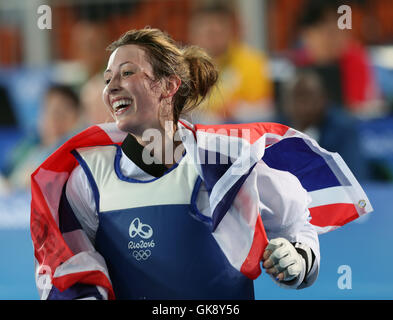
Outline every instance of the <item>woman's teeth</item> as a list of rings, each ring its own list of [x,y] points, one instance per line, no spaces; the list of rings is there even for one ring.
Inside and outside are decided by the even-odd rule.
[[[132,103],[132,100],[130,99],[120,99],[122,100],[118,100],[114,102],[112,106],[115,112],[122,108],[127,107]]]

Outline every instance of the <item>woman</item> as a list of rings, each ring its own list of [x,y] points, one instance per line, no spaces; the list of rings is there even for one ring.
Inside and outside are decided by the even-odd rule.
[[[317,233],[309,221],[309,195],[293,174],[272,168],[266,164],[272,154],[267,154],[266,163],[261,161],[237,168],[240,172],[233,171],[232,158],[226,163],[197,162],[204,156],[207,160],[212,149],[202,147],[202,136],[217,138],[214,134],[178,119],[197,105],[208,93],[217,80],[217,72],[209,57],[201,49],[194,47],[179,48],[172,39],[157,29],[146,28],[128,32],[108,47],[111,53],[104,76],[106,86],[103,92],[103,99],[115,119],[116,128],[109,124],[91,128],[77,136],[46,161],[32,176],[32,190],[33,194],[31,226],[37,264],[37,283],[43,299],[119,298],[124,299],[254,299],[252,279],[260,274],[259,264],[262,259],[266,271],[278,285],[288,288],[300,288],[310,286],[317,277],[319,266],[319,247]],[[225,145],[234,140],[243,144],[234,157],[238,160],[263,156],[265,145],[254,154],[256,142],[251,147],[245,140],[248,131],[242,131],[242,140],[229,136],[219,136]],[[271,125],[274,138],[263,136],[267,143],[275,143],[280,130],[288,131],[288,127]],[[256,131],[268,127],[260,123],[252,126],[251,139]],[[215,156],[226,154],[218,150]],[[250,151],[249,156],[243,156],[246,150]]]

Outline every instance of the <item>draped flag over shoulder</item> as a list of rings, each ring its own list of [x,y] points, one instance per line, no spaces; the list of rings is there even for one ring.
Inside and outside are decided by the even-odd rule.
[[[78,164],[71,151],[77,148],[101,145],[118,144],[124,140],[126,134],[121,132],[111,124],[90,127],[72,138],[55,151],[41,166],[36,169],[31,178],[31,193],[32,191],[30,226],[36,262],[36,278],[41,274],[49,274],[52,283],[59,291],[64,291],[76,283],[81,283],[101,286],[107,290],[109,299],[114,299],[114,294],[108,274],[103,266],[92,263],[87,259],[86,264],[82,268],[72,267],[72,260],[76,255],[69,247],[64,239],[59,227],[59,206],[63,188],[70,174]],[[58,267],[69,261],[71,267],[65,272],[58,272]]]
[[[254,280],[261,272],[260,261],[268,241],[258,209],[258,192],[255,181],[256,177],[253,169],[257,162],[263,162],[271,168],[286,171],[296,176],[311,198],[309,209],[311,218],[310,222],[320,234],[333,230],[373,210],[369,200],[358,182],[339,154],[326,151],[318,145],[316,141],[304,134],[286,126],[274,123],[255,123],[230,125],[193,125],[182,120],[180,131],[185,149],[192,155],[209,194],[210,206],[209,216],[203,215],[196,210],[195,216],[209,225],[218,243],[233,266]]]
[[[310,222],[321,233],[332,230],[347,223],[372,210],[371,205],[361,187],[340,156],[320,148],[316,142],[300,132],[280,124],[266,123],[209,126],[201,125],[192,125],[182,120],[179,124],[179,133],[187,152],[192,156],[209,195],[210,214],[203,214],[194,206],[193,214],[209,226],[214,237],[231,264],[248,277],[254,279],[261,273],[260,260],[268,241],[258,209],[258,191],[255,186],[256,175],[253,169],[258,161],[262,161],[271,168],[287,171],[295,175],[311,197],[312,201],[309,207],[311,216]],[[38,274],[49,273],[53,285],[62,292],[76,283],[99,285],[106,289],[111,300],[115,297],[107,270],[101,265],[90,263],[88,257],[84,266],[72,264],[76,255],[85,254],[72,252],[63,237],[59,223],[59,204],[63,188],[71,172],[78,164],[71,151],[77,148],[102,145],[121,144],[127,134],[119,131],[114,123],[110,123],[91,127],[72,138],[54,153],[32,174],[31,231]]]

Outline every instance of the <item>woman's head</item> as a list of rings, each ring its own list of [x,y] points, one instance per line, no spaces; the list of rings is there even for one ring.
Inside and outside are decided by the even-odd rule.
[[[104,101],[111,111],[120,129],[137,134],[142,134],[143,130],[153,127],[162,128],[165,121],[177,122],[181,114],[189,111],[199,104],[208,93],[211,87],[216,83],[218,74],[210,58],[202,49],[192,46],[181,48],[166,34],[157,29],[145,28],[146,29],[128,31],[107,48],[112,52],[104,75],[106,86],[103,92]]]

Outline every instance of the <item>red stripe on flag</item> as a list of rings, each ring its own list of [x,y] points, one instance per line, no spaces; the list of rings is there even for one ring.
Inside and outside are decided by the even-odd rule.
[[[194,131],[194,129],[190,126],[183,122],[184,121],[179,120],[179,124],[180,123],[186,128],[189,130]]]
[[[313,225],[321,227],[332,226],[342,226],[351,221],[359,217],[358,213],[354,204],[339,203],[337,204],[332,204],[315,207],[309,209],[312,218],[310,222]]]
[[[70,173],[78,163],[70,152],[70,151],[78,147],[90,146],[95,145],[98,141],[102,144],[108,144],[113,143],[107,134],[99,126],[93,126],[76,135],[57,150],[32,174],[31,181],[31,190],[32,194],[31,207],[31,217],[30,222],[31,234],[34,246],[34,252],[39,264],[49,266],[53,274],[58,266],[74,255],[65,242],[59,229],[50,211],[43,192],[49,192],[53,189],[50,184],[56,183],[56,172],[66,172]],[[50,178],[44,181],[41,177],[40,184],[36,179],[40,179],[38,174],[41,168],[54,173],[51,175],[43,175]],[[46,185],[39,185],[44,183]]]
[[[65,143],[58,149],[44,162],[42,164],[36,171],[40,168],[48,169],[52,171],[60,172],[64,172],[66,171],[71,172],[77,164],[76,160],[70,152],[74,149],[79,148],[101,145],[108,145],[114,143],[107,134],[104,130],[97,126],[93,126],[86,129],[73,137]]]
[[[98,126],[93,126],[83,131],[69,140],[58,149],[39,167],[35,171],[31,177],[31,190],[32,194],[30,227],[34,248],[34,254],[40,266],[45,266],[50,267],[52,277],[57,267],[73,256],[73,253],[66,243],[50,210],[47,202],[44,193],[52,190],[51,184],[58,183],[56,179],[58,174],[71,173],[78,163],[71,153],[72,149],[100,145],[108,145],[114,143],[105,131]],[[88,283],[100,285],[108,289],[110,294],[114,297],[112,288],[108,279],[104,280],[97,276],[96,271],[88,271],[83,275],[85,283]],[[69,284],[68,280],[63,282],[59,280],[54,282],[54,285],[61,284],[64,291],[65,289],[64,285]],[[52,174],[39,175],[43,169]],[[93,283],[96,279],[100,283]],[[49,179],[42,179],[44,177]],[[88,274],[92,272],[91,276]]]
[[[259,213],[256,222],[253,241],[248,255],[240,268],[240,272],[249,278],[255,280],[261,273],[261,269],[260,264],[263,254],[268,243],[268,241],[264,227]]]
[[[263,135],[267,133],[276,134],[282,136],[286,133],[289,127],[276,123],[270,123],[259,123],[237,124],[206,125],[198,124],[194,126],[196,131],[200,130],[201,131],[239,137],[243,138],[248,139],[251,144],[258,140]]]
[[[115,295],[111,283],[104,273],[100,271],[96,270],[90,270],[88,271],[78,272],[72,273],[58,277],[53,278],[52,282],[54,286],[62,292],[73,285],[77,283],[89,284],[90,285],[100,286],[106,289],[108,293],[108,300],[115,300]]]
[[[31,210],[30,225],[31,235],[34,247],[34,254],[38,262],[42,266],[48,266],[52,272],[52,276],[58,266],[73,256],[72,252],[67,245],[56,223],[51,214],[42,194],[41,190],[33,178],[31,187],[32,193]]]

